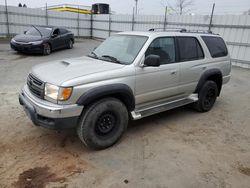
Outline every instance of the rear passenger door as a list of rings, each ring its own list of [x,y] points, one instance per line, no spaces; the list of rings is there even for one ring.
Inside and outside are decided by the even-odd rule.
[[[152,54],[160,56],[160,62],[162,64],[158,67],[136,67],[136,104],[144,104],[150,102],[155,102],[160,99],[166,99],[176,97],[179,93],[178,89],[179,79],[179,65],[176,61],[175,38],[173,37],[161,37],[155,39],[149,46],[145,53],[145,57]]]
[[[180,92],[182,92],[184,96],[187,96],[193,93],[203,71],[205,71],[206,67],[204,60],[204,53],[198,38],[189,36],[178,36],[177,38],[178,52],[178,60],[180,63],[180,79],[179,86]]]
[[[68,45],[69,39],[68,34],[68,30],[67,30],[63,28],[58,29],[60,30],[61,41],[61,45],[63,45],[60,47],[66,47],[67,43]]]

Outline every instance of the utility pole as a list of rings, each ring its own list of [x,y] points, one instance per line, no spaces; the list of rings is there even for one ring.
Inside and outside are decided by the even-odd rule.
[[[209,27],[208,31],[210,32],[211,31],[212,23],[213,15],[214,13],[215,3],[213,3],[212,12],[211,13],[210,20]]]
[[[48,27],[48,10],[47,1],[46,3],[45,10],[46,8],[45,12],[46,10],[45,14],[46,24]]]
[[[164,32],[166,29],[167,21],[167,17],[168,7],[166,5],[165,9],[165,13],[164,22]]]
[[[135,15],[137,15],[138,11],[138,0],[135,0],[135,4],[136,2],[135,7]]]
[[[11,36],[10,35],[9,22],[8,11],[8,7],[7,0],[5,0],[5,10],[6,18],[7,32],[7,37]]]

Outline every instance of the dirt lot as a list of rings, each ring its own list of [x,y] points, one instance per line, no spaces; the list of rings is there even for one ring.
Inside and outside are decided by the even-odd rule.
[[[75,49],[55,52],[49,56],[25,55],[19,54],[9,50],[9,45],[1,42],[0,47],[0,187],[37,188],[50,187],[108,187],[113,188],[122,187],[177,188],[181,187],[190,188],[212,188],[216,187],[241,188],[250,187],[250,71],[242,68],[232,68],[232,78],[229,84],[225,86],[213,110],[207,113],[197,113],[185,107],[166,112],[131,123],[126,134],[120,142],[111,148],[101,151],[93,151],[86,148],[81,144],[73,130],[58,132],[35,127],[25,115],[17,100],[18,93],[25,81],[28,71],[33,65],[51,60],[74,57],[84,55],[94,48],[100,42],[88,40],[76,43]]]

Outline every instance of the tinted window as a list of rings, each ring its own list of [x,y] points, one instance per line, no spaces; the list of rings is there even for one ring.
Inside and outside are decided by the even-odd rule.
[[[68,32],[66,29],[60,28],[60,34],[64,34]]]
[[[222,38],[218,37],[206,36],[202,36],[202,38],[207,46],[211,55],[213,58],[227,56],[228,53],[227,48],[225,44],[225,43]]]
[[[160,60],[161,64],[166,64],[175,62],[175,47],[174,38],[168,37],[164,38],[158,38],[153,41],[150,45],[145,54],[145,56],[147,56],[151,54],[160,56]]]
[[[60,34],[59,29],[55,29],[53,32],[54,35],[59,35]]]
[[[204,58],[204,55],[200,45],[197,39],[193,37],[179,37],[177,38],[179,50],[179,55],[180,61],[187,61],[196,60]]]

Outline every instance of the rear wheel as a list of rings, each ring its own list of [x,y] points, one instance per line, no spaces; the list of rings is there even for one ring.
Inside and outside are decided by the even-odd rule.
[[[44,43],[43,50],[43,55],[49,55],[51,52],[51,48],[50,44],[46,43],[45,45]]]
[[[84,144],[90,148],[95,149],[103,149],[108,147],[116,143],[121,137],[125,131],[127,127],[128,121],[128,113],[126,108],[124,104],[120,100],[113,98],[105,98],[98,101],[89,106],[82,115],[81,119],[77,128],[77,132],[80,139]]]
[[[193,105],[194,109],[195,109],[200,112],[206,112],[211,110],[216,100],[218,93],[218,89],[217,84],[213,81],[209,80],[205,82],[205,83],[202,87],[198,94],[199,100],[195,103]]]
[[[73,41],[74,40],[70,39],[67,46],[69,48],[67,49],[72,49],[73,47]]]

